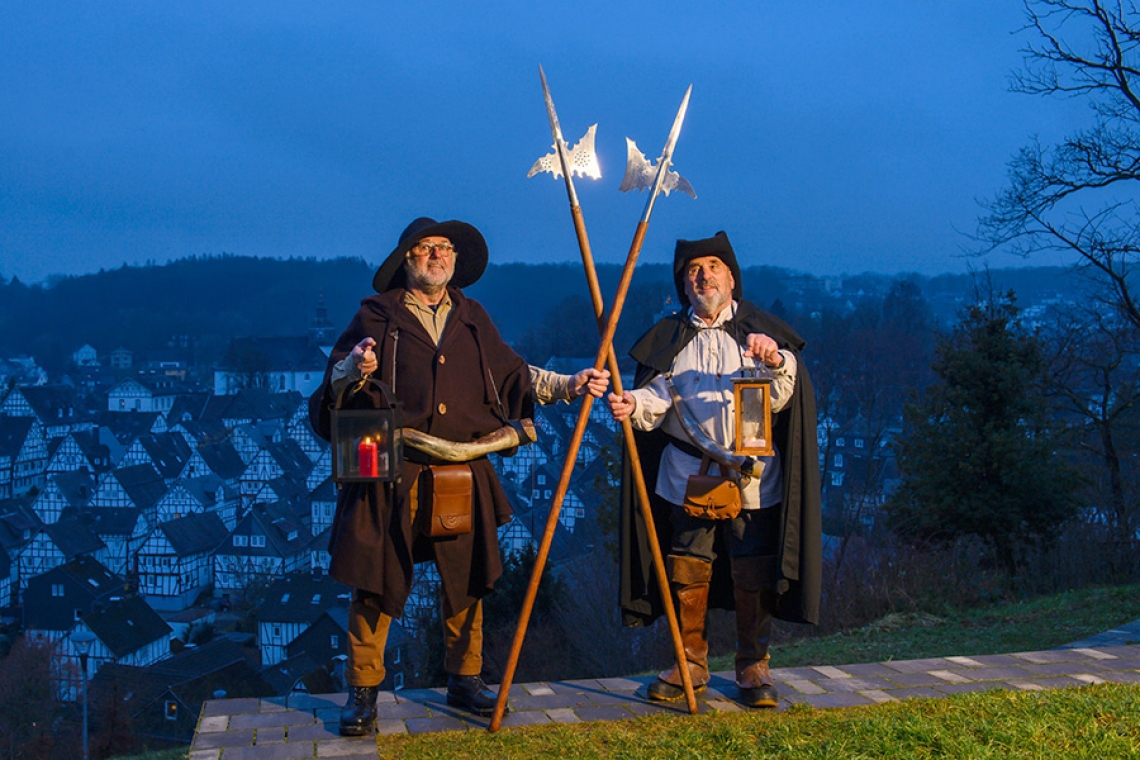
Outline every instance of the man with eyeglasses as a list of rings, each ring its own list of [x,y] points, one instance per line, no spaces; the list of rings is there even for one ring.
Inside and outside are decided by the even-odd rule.
[[[590,368],[570,377],[536,372],[503,341],[484,308],[461,291],[481,278],[489,255],[483,235],[472,225],[456,220],[440,222],[424,217],[411,222],[374,276],[376,294],[367,298],[331,352],[323,384],[310,399],[310,416],[317,432],[329,439],[329,410],[345,387],[370,375],[388,385],[403,408],[403,425],[448,441],[467,444],[499,429],[509,421],[532,417],[536,398],[532,375],[539,381],[539,401],[574,398],[587,392],[602,396],[609,375]],[[347,680],[351,691],[340,718],[341,735],[365,735],[375,729],[377,689],[385,678],[384,651],[391,619],[401,617],[412,586],[414,563],[434,559],[440,575],[448,703],[486,717],[493,713],[496,697],[482,682],[483,609],[481,602],[503,572],[496,529],[511,520],[512,508],[486,455],[466,463],[470,470],[471,531],[443,538],[431,538],[424,528],[430,512],[433,467],[448,464],[405,445],[401,482],[391,487],[351,483],[341,488],[329,542],[331,576],[354,589],[350,605]],[[375,406],[384,406],[387,400],[376,397]],[[362,393],[375,392],[365,383]]]

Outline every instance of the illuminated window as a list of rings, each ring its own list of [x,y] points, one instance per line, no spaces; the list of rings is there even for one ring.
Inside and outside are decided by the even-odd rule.
[[[178,706],[176,702],[172,700],[164,700],[164,711],[166,720],[177,720],[178,714]]]

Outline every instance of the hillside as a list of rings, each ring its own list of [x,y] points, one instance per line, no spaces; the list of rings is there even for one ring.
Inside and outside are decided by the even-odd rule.
[[[76,348],[87,342],[103,355],[121,345],[145,360],[168,351],[175,336],[188,336],[194,362],[208,365],[218,360],[231,338],[304,334],[322,300],[335,330],[348,323],[361,298],[370,294],[373,266],[360,259],[272,259],[226,255],[186,258],[162,265],[128,266],[81,276],[58,278],[39,286],[0,279],[0,356],[31,355],[49,371],[63,368]],[[536,362],[552,349],[542,333],[563,332],[556,342],[562,353],[594,353],[596,333],[584,275],[577,264],[491,264],[483,278],[467,292],[486,306],[505,337]],[[783,313],[804,314],[886,292],[896,277],[872,274],[824,279],[772,267],[749,267],[743,274],[747,298]],[[617,344],[620,352],[651,323],[673,291],[672,275],[666,265],[649,264],[638,267],[623,313]],[[991,274],[998,287],[1018,290],[1024,306],[1064,290],[1063,270],[1052,268],[996,270]],[[946,321],[972,290],[969,275],[947,275],[931,278],[906,275],[919,282],[939,317]],[[601,265],[598,273],[605,299],[611,300],[621,272],[617,265]]]

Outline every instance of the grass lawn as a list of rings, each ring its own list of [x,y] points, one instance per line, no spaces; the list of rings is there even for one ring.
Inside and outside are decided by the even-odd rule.
[[[782,713],[752,711],[679,717],[658,716],[615,722],[531,727],[524,730],[475,731],[378,738],[379,758],[488,758],[507,760],[556,757],[564,758],[786,758],[830,760],[837,758],[1113,758],[1140,757],[1140,686],[1110,684],[1037,693],[996,691],[837,710],[797,707]]]

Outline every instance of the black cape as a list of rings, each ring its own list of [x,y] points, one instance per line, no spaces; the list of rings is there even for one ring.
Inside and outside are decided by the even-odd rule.
[[[809,375],[800,355],[805,343],[787,323],[745,301],[740,301],[735,315],[724,327],[742,345],[749,333],[764,333],[776,340],[781,349],[793,351],[797,359],[796,387],[790,404],[773,418],[773,437],[780,454],[783,471],[783,497],[779,556],[778,603],[774,617],[791,622],[817,624],[822,575],[822,528],[815,398]],[[620,521],[621,575],[620,600],[625,626],[649,625],[663,610],[643,517],[634,488],[627,452],[623,452],[623,477]],[[697,333],[685,311],[660,320],[631,348],[630,355],[639,363],[634,387],[644,387],[652,378],[669,370],[677,354]],[[668,555],[672,537],[669,504],[654,493],[661,453],[668,441],[662,430],[634,432],[662,555]],[[726,609],[734,608],[731,574],[720,530],[710,595],[710,606]]]

